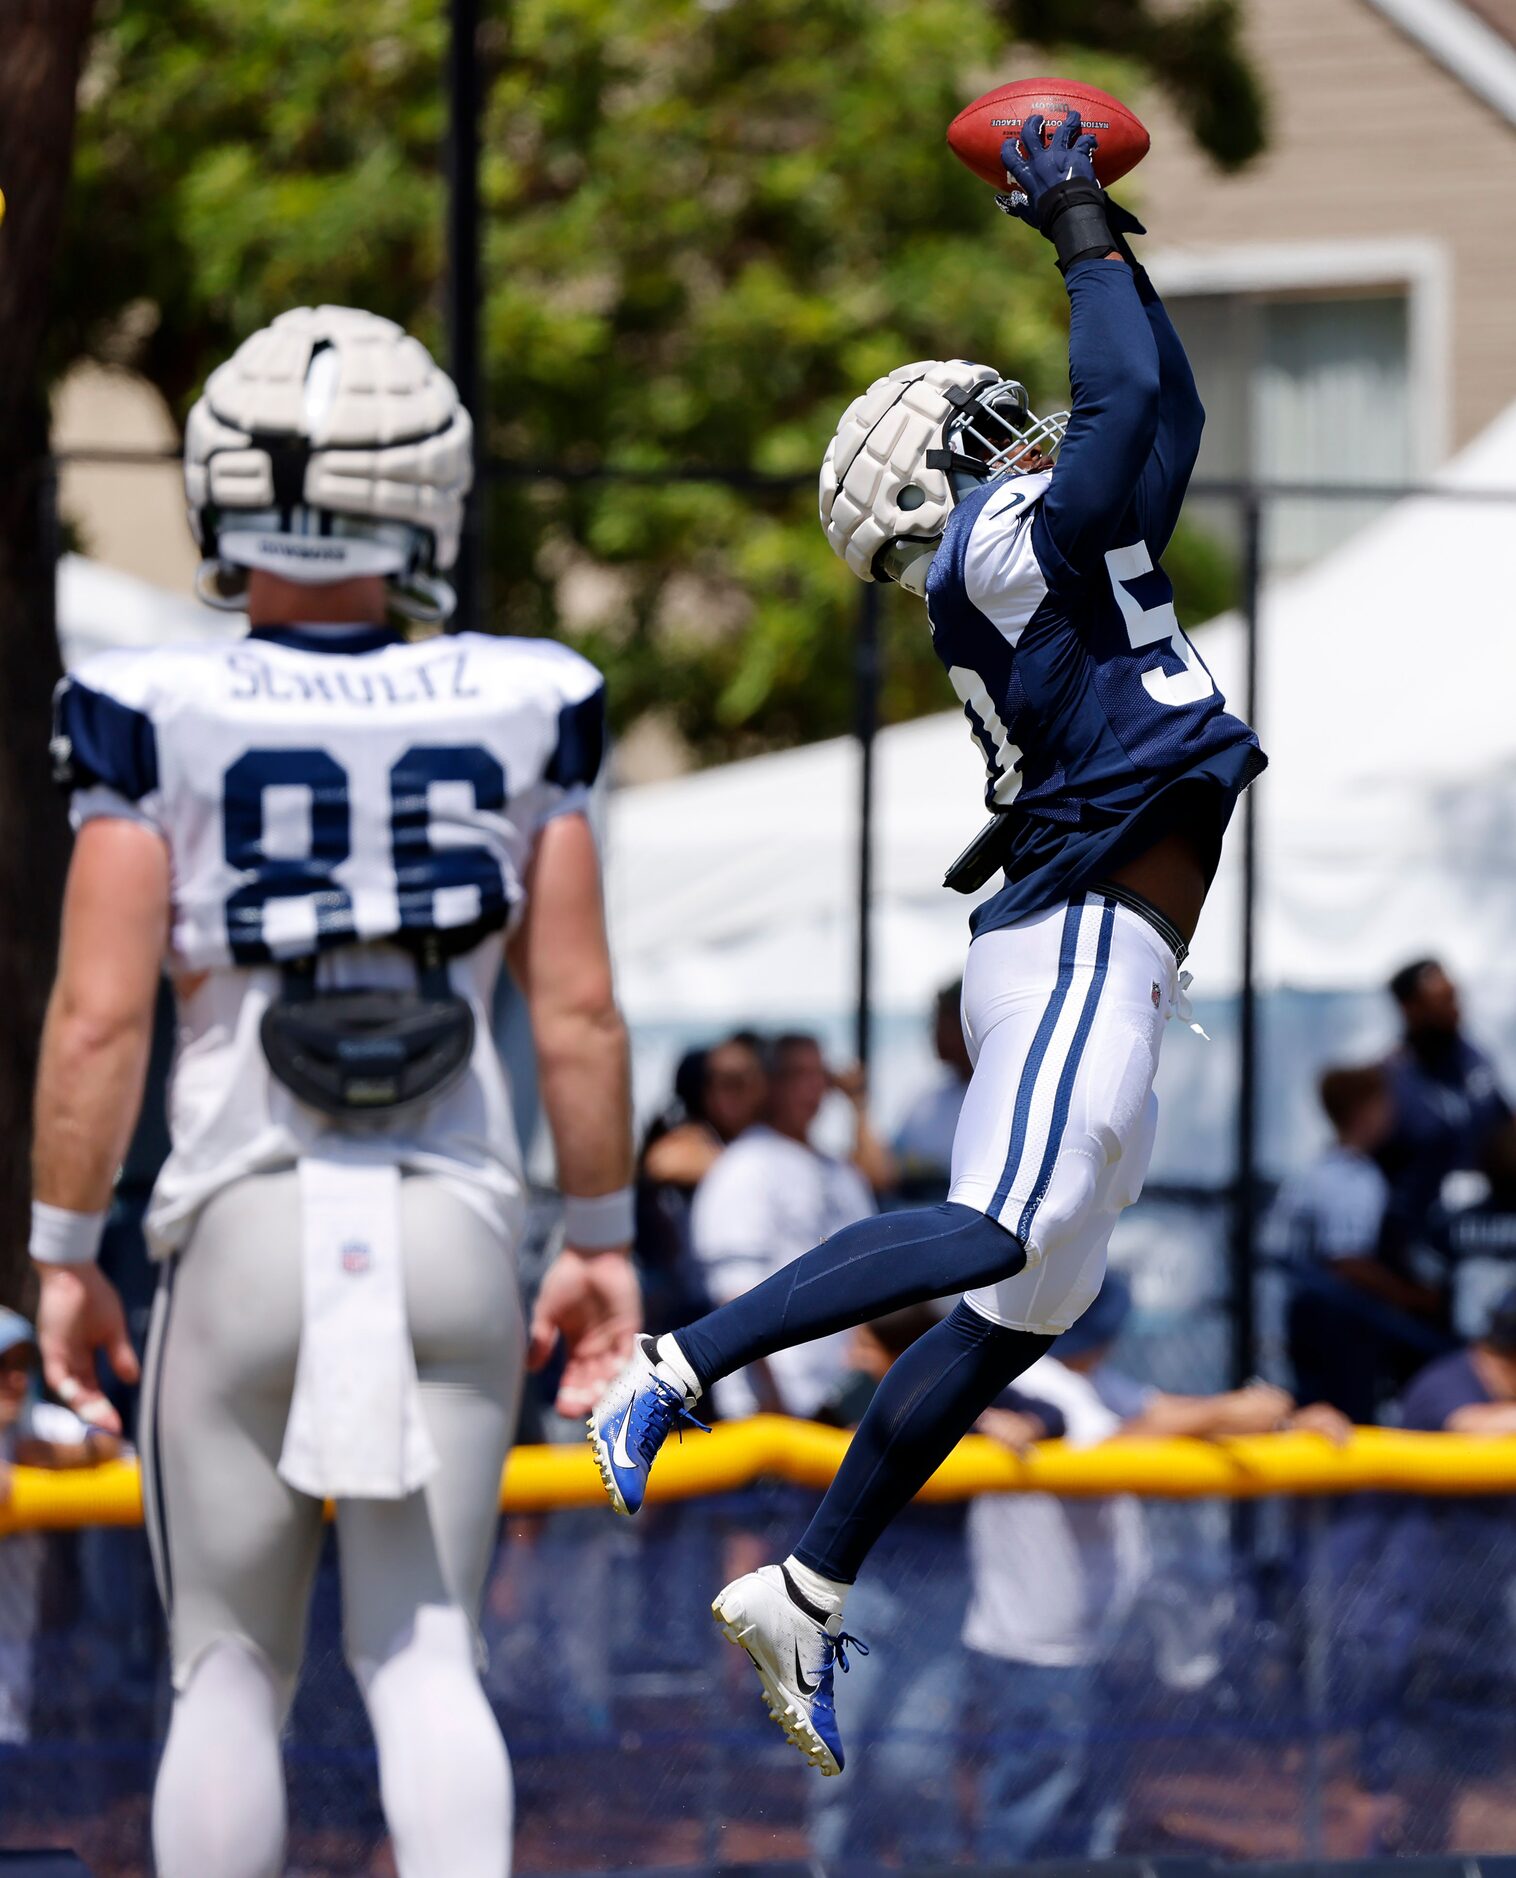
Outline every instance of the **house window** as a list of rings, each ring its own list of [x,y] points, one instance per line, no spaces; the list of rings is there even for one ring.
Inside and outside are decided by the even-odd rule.
[[[1362,294],[1195,293],[1174,295],[1166,302],[1191,359],[1208,418],[1195,478],[1394,484],[1415,479],[1418,470],[1410,380],[1408,307],[1405,293]],[[1263,551],[1270,573],[1290,572],[1328,552],[1392,500],[1382,499],[1277,499],[1266,506]],[[1189,513],[1234,546],[1241,543],[1237,503],[1196,497]]]

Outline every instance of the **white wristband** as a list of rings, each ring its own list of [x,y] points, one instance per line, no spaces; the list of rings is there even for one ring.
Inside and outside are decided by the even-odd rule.
[[[617,1248],[628,1244],[633,1237],[634,1215],[634,1189],[628,1187],[593,1199],[564,1195],[563,1218],[565,1242],[576,1249],[590,1251]]]
[[[82,1213],[34,1201],[32,1205],[29,1250],[32,1259],[43,1263],[74,1266],[94,1263],[98,1257],[100,1243],[106,1219],[106,1213]]]

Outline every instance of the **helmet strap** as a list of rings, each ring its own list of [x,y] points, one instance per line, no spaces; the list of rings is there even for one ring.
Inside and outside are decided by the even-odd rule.
[[[946,472],[950,474],[959,473],[971,475],[980,480],[986,480],[997,474],[988,464],[948,448],[934,448],[927,451],[924,461],[927,468]]]

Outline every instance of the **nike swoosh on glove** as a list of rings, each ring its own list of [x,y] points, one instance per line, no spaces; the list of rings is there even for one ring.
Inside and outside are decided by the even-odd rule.
[[[1071,110],[1061,124],[1054,128],[1046,145],[1043,136],[1046,120],[1036,112],[1024,121],[1019,137],[1007,137],[1001,148],[1001,162],[1017,188],[996,198],[1005,211],[1035,227],[1040,227],[1039,206],[1047,191],[1073,178],[1096,183],[1092,160],[1098,142],[1093,133],[1083,133],[1081,114]]]

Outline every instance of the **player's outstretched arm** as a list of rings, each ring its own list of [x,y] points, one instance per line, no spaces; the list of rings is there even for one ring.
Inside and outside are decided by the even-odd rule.
[[[1044,148],[1040,117],[1028,117],[1019,140],[1007,139],[1001,156],[1025,201],[1012,211],[1037,226],[1054,245],[1070,296],[1070,369],[1072,408],[1055,475],[1036,519],[1043,548],[1052,547],[1052,573],[1061,562],[1075,577],[1096,571],[1132,498],[1157,438],[1160,402],[1160,368],[1155,338],[1139,299],[1134,274],[1121,255],[1108,218],[1111,207],[1095,179],[1091,159],[1096,140],[1083,132],[1077,113],[1070,113]]]
[[[1133,270],[1139,296],[1156,345],[1159,368],[1159,419],[1154,445],[1142,475],[1137,495],[1145,540],[1155,560],[1160,557],[1176,525],[1199,450],[1205,415],[1189,359],[1159,294],[1130,247],[1129,236],[1146,232],[1136,217],[1108,198],[1108,213],[1119,250]]]
[[[138,1371],[118,1295],[93,1261],[112,1188],[140,1106],[150,1048],[157,988],[168,935],[170,884],[169,853],[159,834],[131,820],[102,818],[85,823],[76,841],[66,888],[58,968],[44,1026],[34,1114],[32,1253],[39,1276],[38,1336],[46,1383],[85,1420],[119,1432],[119,1418],[99,1389],[94,1358],[101,1349],[121,1380],[135,1381]]]
[[[1144,307],[1157,347],[1160,369],[1160,414],[1154,444],[1138,490],[1139,513],[1146,542],[1155,560],[1162,556],[1177,523],[1199,451],[1205,415],[1187,355],[1160,299],[1150,285],[1144,295]]]
[[[1058,558],[1078,576],[1098,571],[1137,490],[1156,443],[1159,428],[1160,386],[1156,344],[1140,303],[1131,269],[1119,260],[1082,263],[1069,273],[1071,414],[1053,478],[1038,516]]]
[[[583,1416],[629,1357],[641,1320],[640,1294],[630,1252],[633,1165],[628,1038],[615,1000],[595,838],[584,815],[568,812],[547,823],[537,843],[527,877],[526,912],[509,948],[512,967],[528,1001],[538,1061],[539,1084],[556,1151],[559,1183],[565,1198],[565,1246],[544,1280],[533,1316],[529,1362],[534,1369],[545,1364],[561,1337],[568,1355],[556,1405],[564,1416]]]

